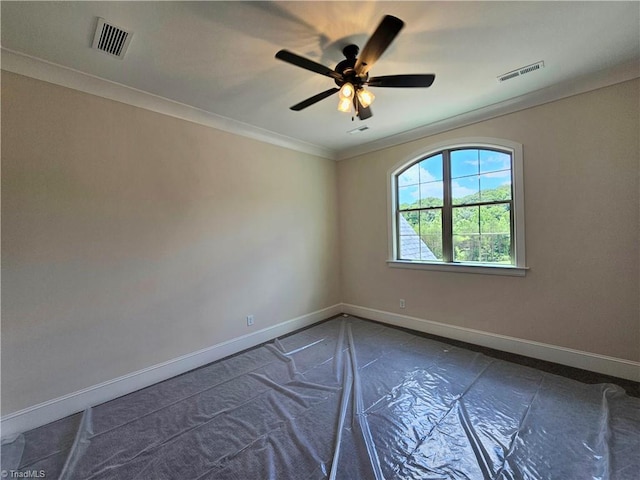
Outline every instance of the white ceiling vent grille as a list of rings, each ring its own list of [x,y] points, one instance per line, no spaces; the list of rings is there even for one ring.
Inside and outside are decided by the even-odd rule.
[[[351,134],[356,134],[361,133],[369,129],[370,127],[366,125],[365,125],[349,131],[346,133]]]
[[[504,74],[497,77],[498,82],[500,83],[526,74],[544,68],[544,61],[539,62],[535,63]]]
[[[133,34],[121,28],[109,23],[102,18],[98,18],[97,27],[95,33],[92,47],[108,54],[121,58],[124,56],[131,40]]]

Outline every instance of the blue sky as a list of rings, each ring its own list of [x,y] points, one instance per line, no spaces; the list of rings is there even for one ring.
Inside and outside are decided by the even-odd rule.
[[[475,193],[511,183],[510,156],[501,152],[473,149],[451,151],[452,194],[454,199]],[[413,203],[420,198],[434,197],[443,199],[442,168],[442,155],[438,154],[422,161],[408,169],[399,176],[398,183],[399,204]]]

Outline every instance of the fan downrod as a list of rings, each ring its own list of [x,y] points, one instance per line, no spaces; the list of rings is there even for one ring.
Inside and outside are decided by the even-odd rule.
[[[348,59],[356,59],[359,52],[359,48],[358,46],[354,44],[350,44],[350,45],[345,46],[342,51],[343,55]]]

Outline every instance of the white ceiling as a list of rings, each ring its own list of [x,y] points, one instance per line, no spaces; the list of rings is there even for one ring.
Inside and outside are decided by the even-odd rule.
[[[229,119],[234,123],[319,147],[338,156],[377,144],[389,137],[402,138],[401,134],[497,104],[504,105],[555,85],[564,85],[627,64],[640,76],[640,2],[628,2],[296,2],[1,2],[1,18],[3,55],[23,54],[169,99]],[[435,83],[428,89],[375,89],[374,116],[364,122],[337,111],[337,95],[299,112],[290,111],[289,106],[335,85],[331,79],[274,59],[276,51],[285,48],[333,68],[342,58],[341,48],[351,42],[362,47],[385,13],[404,19],[405,28],[371,70],[372,76],[415,73],[436,73]],[[98,16],[135,33],[124,59],[115,58],[91,48]],[[496,76],[541,60],[545,62],[545,69],[499,84]],[[366,123],[370,129],[354,136],[346,133]]]

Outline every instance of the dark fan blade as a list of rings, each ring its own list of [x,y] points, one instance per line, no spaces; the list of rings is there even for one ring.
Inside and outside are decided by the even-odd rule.
[[[327,90],[305,100],[289,108],[295,111],[299,111],[312,105],[338,92],[340,90],[337,88],[334,88]]]
[[[385,87],[408,88],[414,88],[427,87],[431,86],[435,79],[435,75],[431,74],[411,74],[407,75],[396,75],[373,77],[368,80],[367,85],[373,87]]]
[[[388,47],[403,27],[405,22],[393,16],[387,15],[383,19],[360,53],[355,65],[355,70],[358,75],[365,75],[371,67]]]
[[[368,107],[363,107],[360,102],[356,94],[353,101],[355,109],[360,120],[365,120],[371,117],[372,117],[372,112],[370,106]]]
[[[305,58],[286,50],[281,50],[274,56],[278,59],[313,72],[336,79],[342,80],[342,75],[339,73],[329,68],[311,60]]]

